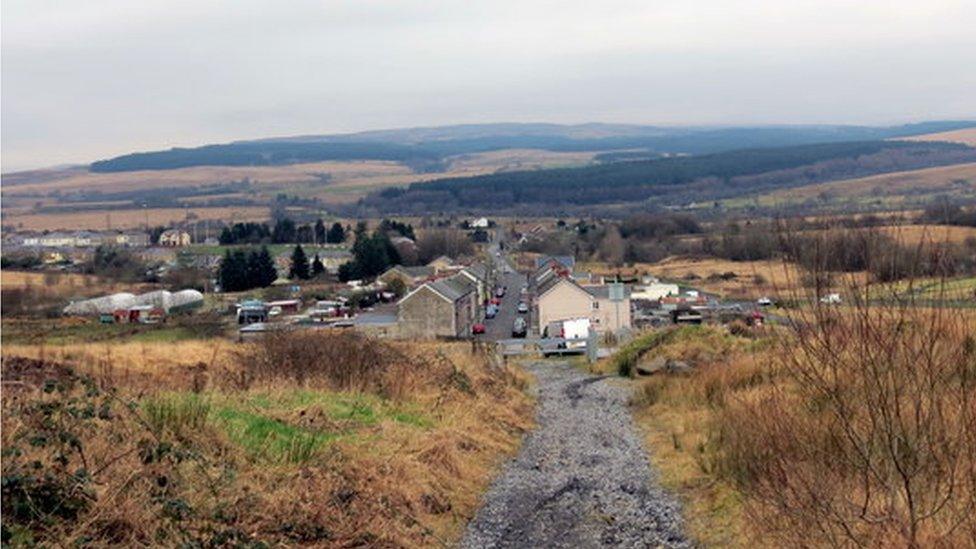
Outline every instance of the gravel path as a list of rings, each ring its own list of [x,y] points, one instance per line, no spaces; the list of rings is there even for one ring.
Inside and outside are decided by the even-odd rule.
[[[628,389],[604,377],[594,377],[562,363],[545,362],[532,365],[528,369],[536,375],[538,396],[537,429],[528,435],[517,458],[509,463],[486,495],[483,506],[469,525],[460,546],[465,548],[506,547],[691,547],[684,535],[677,501],[657,485],[640,438],[627,409]]]

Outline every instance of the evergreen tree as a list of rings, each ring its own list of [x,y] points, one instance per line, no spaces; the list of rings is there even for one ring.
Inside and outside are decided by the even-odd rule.
[[[347,282],[351,280],[355,280],[361,278],[361,274],[359,271],[358,265],[353,260],[340,265],[338,272],[338,279],[342,282]]]
[[[297,228],[296,237],[296,242],[301,243],[312,243],[314,238],[314,231],[312,226],[308,225],[302,225]]]
[[[223,291],[228,292],[234,292],[250,289],[247,270],[247,258],[244,252],[240,250],[228,250],[220,264],[218,276]]]
[[[267,287],[273,284],[278,275],[274,260],[266,246],[262,246],[260,251],[250,253],[248,260],[248,279],[250,287]]]
[[[294,279],[299,279],[303,280],[308,279],[310,275],[309,270],[309,264],[308,259],[301,245],[297,245],[294,250],[291,257],[291,266],[289,274],[289,278]]]
[[[345,241],[346,237],[346,231],[340,223],[336,222],[331,227],[326,235],[325,242],[330,243],[341,243]]]
[[[296,241],[296,227],[294,222],[291,219],[286,218],[278,220],[272,232],[272,242],[277,243],[291,243]]]
[[[324,265],[320,259],[318,254],[316,254],[312,263],[312,276],[317,277],[324,273],[325,269]]]
[[[387,233],[378,231],[374,233],[373,238],[377,240],[377,245],[383,247],[386,257],[386,262],[382,270],[376,274],[380,274],[390,266],[403,263],[398,251],[392,242]]]
[[[327,242],[327,232],[324,224],[321,218],[316,221],[314,228],[315,242],[317,244],[322,244]]]
[[[363,231],[357,231],[358,235],[352,249],[356,271],[361,277],[372,277],[382,273],[391,265],[399,262],[399,255],[386,234],[378,230],[369,236]]]

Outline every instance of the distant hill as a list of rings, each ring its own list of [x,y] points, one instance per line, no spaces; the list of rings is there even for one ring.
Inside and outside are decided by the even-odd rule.
[[[264,139],[130,154],[91,163],[92,172],[118,172],[142,170],[162,170],[199,166],[267,166],[326,161],[364,160],[383,160],[400,162],[420,173],[442,171],[447,158],[458,155],[508,149],[537,149],[560,152],[641,150],[656,154],[706,154],[738,149],[887,139],[949,131],[976,126],[975,121],[941,121],[885,127],[828,125],[737,127],[667,127],[597,123],[574,125],[540,124],[481,124],[374,131],[337,135],[315,135]]]
[[[684,205],[743,196],[826,181],[976,161],[976,150],[962,144],[934,142],[915,142],[898,140],[825,143],[785,147],[744,149],[708,154],[622,162],[576,168],[501,173],[463,178],[447,178],[425,183],[413,183],[407,189],[391,188],[376,192],[360,202],[361,212],[409,214],[461,211],[510,211],[528,215],[566,211],[592,211],[596,206],[619,205],[633,208]]]

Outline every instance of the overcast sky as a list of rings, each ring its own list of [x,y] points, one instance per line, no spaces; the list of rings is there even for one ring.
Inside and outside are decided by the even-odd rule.
[[[593,1],[475,0],[221,1],[191,0],[2,0],[2,158],[4,171],[72,162],[85,162],[127,152],[272,136],[473,122],[540,121],[567,123],[595,121],[660,124],[819,123],[887,124],[931,119],[976,118],[976,0],[605,0]]]

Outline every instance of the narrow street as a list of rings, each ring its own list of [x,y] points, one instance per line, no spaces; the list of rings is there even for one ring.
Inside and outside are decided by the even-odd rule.
[[[496,244],[490,248],[489,252],[495,264],[499,285],[507,286],[507,290],[499,307],[496,317],[492,319],[484,319],[486,333],[477,337],[484,340],[495,341],[511,338],[514,321],[519,316],[523,316],[528,323],[529,314],[518,314],[517,309],[520,298],[521,289],[526,287],[526,276],[514,270],[503,254],[496,255],[498,248]]]
[[[691,547],[683,533],[679,507],[675,499],[658,485],[637,430],[627,409],[628,389],[613,378],[592,376],[561,362],[539,361],[528,368],[536,377],[538,394],[537,429],[527,436],[519,455],[506,466],[484,498],[483,506],[469,525],[461,544],[465,548],[503,547]]]

